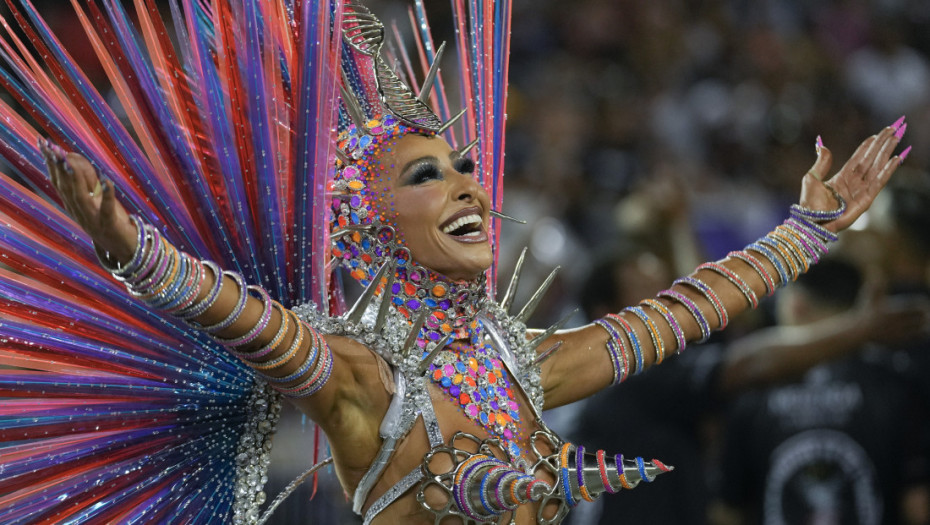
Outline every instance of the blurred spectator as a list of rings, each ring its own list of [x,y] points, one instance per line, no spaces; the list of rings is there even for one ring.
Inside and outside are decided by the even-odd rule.
[[[860,295],[862,278],[854,264],[829,259],[817,265],[777,296],[777,326],[754,334],[732,344],[720,375],[724,392],[756,385],[772,384],[771,388],[754,390],[735,400],[729,415],[722,457],[722,501],[713,507],[712,520],[715,525],[776,524],[880,524],[923,523],[904,510],[907,492],[916,482],[908,468],[915,451],[915,427],[927,426],[926,417],[913,418],[914,399],[904,380],[905,372],[892,349],[926,336],[928,305],[911,301],[869,301],[865,306],[853,307]]]

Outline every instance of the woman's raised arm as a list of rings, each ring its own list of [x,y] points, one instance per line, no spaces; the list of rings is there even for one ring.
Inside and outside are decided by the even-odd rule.
[[[112,182],[100,178],[91,164],[81,155],[66,152],[42,140],[40,146],[47,159],[50,177],[67,211],[92,239],[102,264],[124,282],[131,293],[157,309],[177,316],[209,334],[263,377],[327,430],[331,419],[346,419],[335,416],[341,406],[375,407],[386,404],[388,396],[384,389],[361,388],[352,363],[372,364],[361,358],[367,355],[358,344],[338,337],[324,337],[274,300],[260,287],[247,285],[239,274],[223,271],[215,263],[200,260],[175,248],[162,237],[156,229],[129,215],[116,198]],[[379,395],[385,399],[372,400],[365,396]]]
[[[546,407],[560,406],[586,397],[662,361],[668,355],[682,350],[688,341],[705,340],[712,331],[724,328],[732,316],[756,305],[759,298],[794,279],[826,252],[826,245],[840,231],[848,227],[867,209],[909,152],[910,147],[897,156],[891,156],[907,128],[902,119],[865,140],[839,171],[831,177],[832,155],[817,139],[817,162],[804,176],[799,204],[792,207],[790,218],[765,237],[720,261],[702,264],[690,275],[677,280],[659,295],[581,328],[557,333],[539,348],[548,348],[562,340],[562,347],[541,365]]]

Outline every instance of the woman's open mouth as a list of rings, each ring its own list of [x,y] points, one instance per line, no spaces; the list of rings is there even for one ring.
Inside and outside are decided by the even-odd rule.
[[[439,228],[443,233],[452,237],[457,241],[467,243],[487,242],[487,234],[483,227],[483,221],[478,208],[467,208],[455,214],[444,222]]]

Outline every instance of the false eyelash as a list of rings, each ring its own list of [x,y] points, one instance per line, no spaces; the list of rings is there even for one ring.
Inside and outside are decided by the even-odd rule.
[[[442,172],[433,164],[428,162],[424,162],[417,165],[414,169],[409,178],[409,184],[416,185],[432,180],[442,180]]]
[[[472,159],[465,157],[460,157],[454,161],[454,167],[459,173],[466,174],[474,174],[476,166],[474,161]]]

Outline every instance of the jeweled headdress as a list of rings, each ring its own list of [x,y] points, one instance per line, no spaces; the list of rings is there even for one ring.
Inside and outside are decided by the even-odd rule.
[[[383,53],[385,42],[385,27],[366,7],[353,0],[345,2],[342,31],[345,43],[342,61],[340,132],[336,144],[336,168],[332,186],[333,193],[331,230],[334,244],[332,252],[335,261],[347,270],[350,276],[367,286],[384,264],[391,265],[391,282],[387,294],[397,310],[411,321],[423,314],[424,342],[436,341],[458,329],[464,330],[476,311],[478,302],[486,293],[487,280],[484,276],[475,283],[454,282],[416,263],[390,221],[378,214],[375,200],[379,197],[369,192],[368,181],[375,177],[373,159],[379,155],[382,147],[409,133],[442,135],[469,111],[462,111],[444,123],[428,104],[437,79],[444,45],[437,50],[417,96],[389,65]],[[481,140],[476,140],[462,147],[459,154],[466,154]],[[423,37],[429,42],[428,27]],[[445,100],[445,94],[440,91],[439,100]]]

